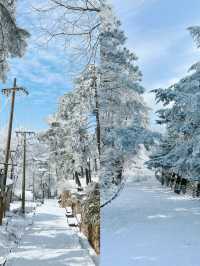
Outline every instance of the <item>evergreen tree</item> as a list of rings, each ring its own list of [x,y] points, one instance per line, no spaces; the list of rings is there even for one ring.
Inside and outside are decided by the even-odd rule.
[[[0,0],[0,80],[5,81],[6,77],[6,74],[8,70],[8,59],[11,57],[22,57],[25,51],[26,45],[27,47],[26,39],[30,36],[28,32],[23,29],[19,28],[16,23],[16,13],[15,9],[16,1],[2,0]]]
[[[128,156],[137,153],[140,144],[144,142],[144,137],[148,121],[147,116],[147,108],[143,100],[142,94],[144,93],[144,89],[140,84],[142,75],[138,67],[135,63],[137,59],[136,55],[128,50],[125,46],[126,38],[123,31],[120,28],[121,24],[113,14],[112,10],[108,5],[104,5],[104,9],[101,14],[100,55],[100,64],[99,68],[100,76],[100,86],[99,95],[101,134],[101,144],[102,148],[101,161],[101,174],[100,178],[102,187],[101,194],[103,202],[110,198],[112,194],[116,192],[122,181],[122,176],[124,161],[127,160]]]
[[[50,141],[51,149],[52,154],[54,154],[55,161],[57,165],[57,176],[59,180],[64,178],[65,180],[75,178],[77,181],[77,175],[82,177],[86,176],[86,182],[89,183],[91,182],[91,172],[94,167],[97,157],[98,157],[96,145],[94,145],[95,141],[96,143],[95,132],[92,128],[90,118],[83,94],[78,95],[80,92],[78,82],[74,91],[66,94],[61,98],[59,106],[58,111],[51,121],[50,124],[51,128],[46,132],[45,137]],[[84,82],[81,78],[82,82]]]
[[[54,117],[56,128],[51,128],[49,133],[55,135],[55,141],[59,142],[53,145],[56,152],[57,159],[59,166],[59,171],[66,169],[60,176],[64,176],[70,174],[75,174],[82,169],[89,170],[88,161],[93,165],[98,172],[101,183],[102,204],[110,199],[118,190],[123,182],[123,174],[124,162],[137,153],[141,144],[145,143],[149,133],[147,129],[148,119],[148,109],[143,100],[144,89],[140,84],[142,75],[136,63],[137,59],[136,55],[132,53],[125,47],[126,39],[124,32],[120,28],[121,24],[113,14],[112,8],[103,1],[101,4],[101,9],[98,13],[100,22],[99,41],[99,49],[96,55],[96,64],[88,65],[81,75],[76,79],[73,91],[63,96],[60,102],[58,111]]]
[[[184,178],[198,180],[200,171],[200,162],[199,158],[200,150],[199,142],[200,132],[200,126],[199,128],[200,120],[199,114],[200,108],[200,81],[199,62],[190,68],[191,74],[182,79],[176,84],[173,85],[166,89],[161,89],[155,90],[157,101],[161,101],[166,108],[158,111],[159,117],[158,123],[166,125],[166,134],[159,146],[159,152],[155,155],[153,155],[151,160],[148,163],[150,167],[166,169],[169,172],[178,174]],[[198,41],[198,32],[196,27],[191,29],[192,34]]]

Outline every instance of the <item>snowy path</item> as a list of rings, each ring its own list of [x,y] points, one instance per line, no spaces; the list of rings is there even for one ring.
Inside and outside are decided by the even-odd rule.
[[[167,188],[162,188],[154,178],[152,182],[139,184],[129,183],[120,196],[110,205],[102,211],[102,233],[101,244],[102,248],[101,253],[101,265],[104,266],[193,266],[200,266],[200,201],[185,197],[176,195]]]
[[[50,200],[40,207],[38,209],[34,218],[34,223],[31,229],[27,231],[22,239],[20,246],[16,251],[11,254],[7,265],[18,266],[44,266],[48,265],[55,266],[94,266],[94,264],[89,256],[88,251],[82,248],[79,242],[79,238],[75,231],[68,227],[66,218],[65,217],[64,209],[58,207],[57,201],[53,200]]]

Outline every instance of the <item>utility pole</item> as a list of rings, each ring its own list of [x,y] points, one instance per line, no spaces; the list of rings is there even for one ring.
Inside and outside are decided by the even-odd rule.
[[[2,90],[2,93],[7,96],[8,96],[11,94],[12,94],[11,99],[11,108],[9,122],[8,132],[6,148],[5,162],[4,169],[4,177],[2,187],[2,191],[5,192],[6,182],[8,171],[8,165],[10,154],[10,148],[12,132],[13,121],[14,113],[15,100],[16,92],[20,92],[20,91],[27,95],[28,95],[28,93],[26,89],[22,87],[18,87],[17,84],[16,78],[15,77],[13,88],[6,88]]]
[[[13,179],[13,184],[12,188],[10,192],[9,202],[8,205],[9,210],[10,208],[10,204],[12,201],[14,191],[13,191],[15,179],[14,181],[14,165],[15,167],[14,162],[14,157],[16,153],[16,150],[11,150],[10,153],[10,157],[12,165],[11,168],[11,172],[10,177],[12,181]],[[11,155],[14,154],[14,156]]]
[[[15,155],[16,154],[16,150],[10,150],[10,158],[12,163],[11,166],[12,164],[11,173],[11,179],[13,179],[14,175],[14,165],[15,167],[14,162],[14,158],[12,156],[13,153]]]
[[[26,181],[26,150],[27,140],[27,136],[35,135],[35,132],[31,131],[16,131],[17,136],[20,135],[23,137],[23,168],[22,185],[22,214],[25,214],[25,197]]]
[[[10,153],[10,149],[12,132],[13,122],[14,112],[15,100],[16,92],[20,92],[20,91],[28,95],[28,93],[26,89],[22,87],[18,87],[17,84],[16,78],[15,77],[13,87],[11,88],[6,88],[2,90],[2,94],[7,96],[8,97],[11,93],[11,107],[9,120],[8,133],[7,139],[5,156],[4,171],[4,175],[2,179],[1,186],[0,205],[0,225],[2,225],[2,221],[3,217],[4,209],[6,198],[6,192],[5,194],[7,176],[8,174],[8,165]]]
[[[12,179],[14,183],[14,167],[17,165],[14,165],[14,157],[16,153],[16,150],[12,150],[11,149],[10,154],[11,164],[12,162],[11,167],[11,171],[10,175],[11,181]],[[12,202],[13,192],[13,186],[10,192],[9,200],[8,205],[8,210],[10,207],[10,203]],[[14,156],[11,155],[14,154]]]
[[[34,157],[33,160],[33,169],[32,182],[32,186],[33,200],[35,203],[35,174],[37,165],[36,164],[37,161]]]

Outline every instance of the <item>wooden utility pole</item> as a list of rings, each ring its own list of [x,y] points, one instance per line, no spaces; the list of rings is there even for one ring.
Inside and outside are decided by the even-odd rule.
[[[12,95],[11,98],[11,107],[9,120],[8,133],[6,145],[5,157],[4,170],[4,175],[2,179],[1,186],[0,205],[0,225],[2,225],[3,214],[5,210],[6,194],[5,192],[6,188],[6,184],[8,172],[8,165],[10,154],[10,149],[12,132],[13,122],[14,112],[15,100],[16,92],[18,92],[20,91],[26,94],[27,95],[28,93],[26,89],[21,87],[19,87],[18,88],[16,79],[15,77],[13,87],[11,88],[6,88],[2,90],[2,93],[7,96]]]
[[[12,163],[11,166],[12,164],[11,173],[11,179],[13,179],[14,175],[14,165],[15,167],[14,162],[14,158],[12,156],[13,153],[15,155],[16,154],[16,150],[11,150],[10,153],[10,158]]]
[[[20,91],[28,95],[28,93],[26,89],[22,87],[18,87],[17,84],[16,78],[15,77],[13,88],[7,88],[2,90],[2,93],[7,96],[11,95],[12,93],[11,108],[9,122],[8,133],[6,146],[6,150],[4,170],[4,175],[2,187],[2,191],[5,192],[6,183],[8,171],[8,165],[10,154],[10,149],[12,132],[13,122],[14,112],[15,100],[16,92],[18,92]]]
[[[16,150],[12,150],[11,149],[10,154],[11,164],[12,162],[11,167],[11,171],[10,176],[11,180],[14,180],[14,167],[17,165],[14,165],[14,158],[12,156],[13,153],[15,155],[16,154]],[[8,207],[9,210],[10,208],[10,203],[12,202],[13,192],[13,186],[10,192],[9,200],[7,205]]]
[[[22,206],[21,208],[22,214],[25,214],[25,197],[26,181],[26,150],[27,140],[27,136],[35,135],[35,132],[31,131],[16,131],[17,136],[18,135],[21,135],[23,138],[23,168],[22,185]]]

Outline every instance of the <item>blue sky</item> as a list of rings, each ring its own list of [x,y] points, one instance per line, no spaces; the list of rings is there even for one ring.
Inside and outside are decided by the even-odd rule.
[[[190,35],[186,28],[192,25],[200,25],[200,0],[170,0],[166,1],[162,0],[113,0],[112,2],[116,12],[122,22],[122,27],[125,31],[128,38],[127,44],[129,48],[135,51],[139,58],[138,63],[143,73],[143,84],[147,91],[144,98],[152,109],[151,118],[152,127],[155,128],[155,117],[152,112],[158,108],[155,105],[153,94],[148,93],[151,89],[168,86],[187,74],[187,71],[192,64],[199,60],[200,56],[199,52],[196,48]],[[36,30],[33,25],[34,19],[28,10],[30,6],[26,0],[21,0],[19,3],[19,24],[31,31],[32,37],[29,41],[29,46],[26,54],[23,59],[11,59],[11,70],[8,75],[8,79],[6,84],[0,84],[0,88],[11,86],[13,82],[13,78],[17,76],[19,84],[28,88],[30,93],[28,97],[18,96],[16,104],[15,126],[23,126],[27,128],[38,130],[43,129],[47,127],[46,118],[55,111],[59,97],[72,87],[71,81],[72,81],[74,72],[70,71],[76,68],[65,51],[55,43],[47,47],[40,48],[36,44]],[[0,128],[5,127],[9,108],[5,104],[4,96],[1,101],[2,108],[0,123]]]
[[[200,1],[196,0],[170,0],[166,1],[162,0],[128,0],[124,1],[116,0],[112,0],[116,11],[121,20],[128,39],[128,47],[136,52],[139,58],[138,63],[143,73],[143,84],[147,91],[145,95],[145,100],[152,109],[151,118],[151,127],[159,129],[155,124],[155,115],[152,114],[160,106],[156,106],[154,99],[154,95],[148,92],[153,89],[161,87],[166,87],[188,74],[189,67],[200,59],[200,54],[187,30],[188,27],[194,25],[200,25],[200,17],[199,13],[200,7]]]

